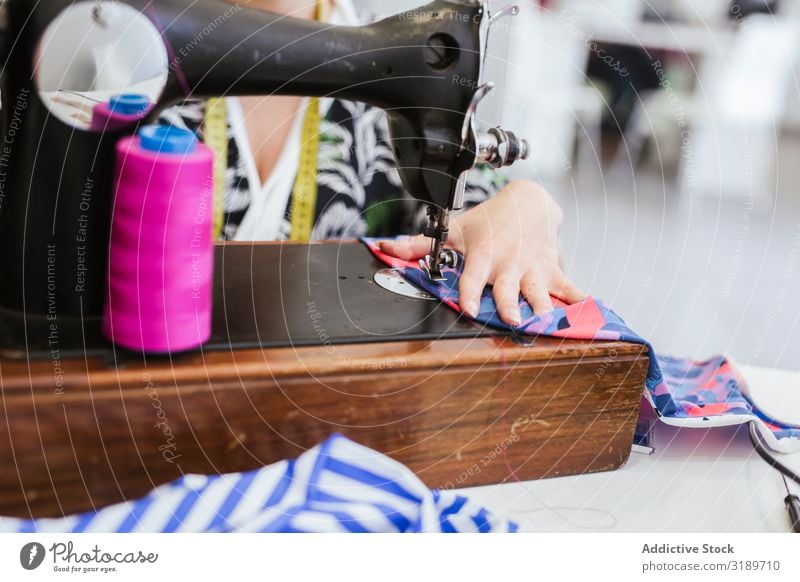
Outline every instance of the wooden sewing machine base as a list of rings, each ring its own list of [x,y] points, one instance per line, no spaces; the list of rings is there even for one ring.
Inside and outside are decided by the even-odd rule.
[[[298,455],[337,432],[406,464],[430,487],[463,487],[617,469],[628,459],[648,363],[644,347],[632,344],[507,337],[478,328],[466,334],[466,322],[432,302],[422,302],[437,313],[456,338],[434,326],[414,331],[412,340],[365,332],[365,342],[330,343],[322,321],[334,326],[336,318],[310,285],[309,297],[292,297],[298,305],[313,305],[301,314],[319,344],[272,347],[222,347],[165,359],[119,357],[114,353],[62,360],[56,375],[53,360],[0,359],[0,467],[0,515],[27,517],[62,516],[141,496],[154,487],[188,473],[223,473],[249,470]],[[218,258],[217,275],[223,289],[242,287],[230,274],[239,267],[234,259],[226,267]],[[411,298],[385,297],[388,316]],[[368,290],[358,301],[368,306],[371,294],[389,292]],[[363,285],[367,283],[377,264],[367,263]],[[347,320],[357,319],[351,307]],[[247,245],[249,254],[260,245]]]

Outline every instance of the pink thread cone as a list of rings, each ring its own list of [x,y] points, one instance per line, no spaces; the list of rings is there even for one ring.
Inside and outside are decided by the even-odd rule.
[[[143,147],[141,137],[121,139],[117,146],[116,190],[113,215],[107,280],[108,284],[103,333],[116,345],[132,350],[150,353],[173,353],[197,348],[207,341],[211,334],[213,275],[213,154],[204,144],[194,144],[194,151],[189,153],[168,153],[151,151]]]

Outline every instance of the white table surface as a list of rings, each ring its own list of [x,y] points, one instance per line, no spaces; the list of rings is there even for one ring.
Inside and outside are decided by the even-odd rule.
[[[786,491],[779,473],[770,467],[757,455],[749,441],[747,426],[709,429],[674,428],[659,422],[655,429],[652,455],[633,453],[625,466],[614,472],[522,482],[461,490],[494,512],[519,522],[521,531],[542,532],[789,532],[790,524],[784,501]],[[752,367],[741,367],[755,402],[783,405],[787,422],[800,422],[800,372],[784,372]],[[796,471],[800,471],[800,453],[778,457]],[[794,493],[800,493],[800,488],[789,484]]]

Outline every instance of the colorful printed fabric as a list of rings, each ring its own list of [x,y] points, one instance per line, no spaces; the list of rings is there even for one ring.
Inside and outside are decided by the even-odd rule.
[[[407,468],[382,454],[356,444],[340,435],[334,435],[325,442],[295,459],[250,472],[215,476],[189,475],[156,489],[140,500],[122,503],[93,512],[59,519],[24,520],[0,517],[0,533],[93,533],[312,532],[363,532],[384,533],[452,532],[485,533],[518,531],[515,523],[493,516],[486,510],[452,491],[432,492]]]
[[[620,317],[600,301],[590,297],[578,304],[567,305],[554,298],[555,310],[541,316],[535,315],[526,301],[520,298],[522,324],[515,330],[524,334],[549,336],[570,339],[623,341],[646,345],[649,357],[649,368],[644,394],[663,422],[673,425],[704,428],[741,424],[754,420],[767,444],[773,449],[783,452],[800,450],[800,427],[788,425],[769,418],[747,398],[743,379],[726,357],[716,357],[706,361],[695,361],[656,354],[652,345],[629,328]],[[456,268],[444,268],[445,280],[440,282],[431,281],[415,262],[404,261],[383,253],[378,246],[379,239],[361,239],[376,257],[391,267],[396,268],[412,283],[437,297],[453,309],[459,310],[458,284],[464,262],[462,257]],[[477,321],[490,327],[507,330],[512,328],[499,318],[490,287],[486,287],[482,296]]]

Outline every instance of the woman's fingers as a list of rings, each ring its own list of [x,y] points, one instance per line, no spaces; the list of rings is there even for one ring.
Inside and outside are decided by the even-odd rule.
[[[500,317],[507,324],[517,327],[521,324],[521,315],[519,306],[520,284],[520,276],[512,270],[502,272],[497,276],[493,287],[493,293]]]
[[[520,287],[522,294],[531,306],[535,314],[538,315],[552,311],[554,308],[547,285],[545,283],[545,278],[539,274],[534,272],[530,272],[523,277]]]
[[[551,289],[551,293],[568,304],[572,304],[577,303],[586,299],[587,295],[571,281],[561,272],[559,271],[555,277],[555,281]]]
[[[430,253],[431,249],[431,239],[427,238],[422,235],[391,241],[383,241],[378,244],[382,251],[390,255],[406,261],[421,258]]]
[[[487,283],[491,270],[491,255],[487,252],[477,249],[467,255],[465,266],[459,284],[459,301],[461,309],[470,316],[474,318],[480,313],[480,299],[483,291]]]

